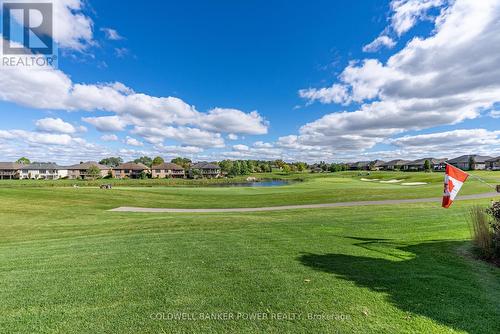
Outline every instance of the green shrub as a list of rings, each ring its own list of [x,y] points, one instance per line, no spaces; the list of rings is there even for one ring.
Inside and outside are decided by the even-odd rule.
[[[487,208],[486,211],[497,223],[500,223],[500,201],[498,201],[492,203],[491,207]]]
[[[491,203],[493,204],[485,211],[492,217],[491,228],[493,236],[493,245],[494,253],[497,258],[500,258],[500,201],[499,201]]]
[[[429,160],[425,160],[424,164],[424,168],[425,172],[432,172],[432,166],[430,161]]]

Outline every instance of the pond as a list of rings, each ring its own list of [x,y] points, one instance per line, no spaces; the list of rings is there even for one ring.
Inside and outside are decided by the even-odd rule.
[[[290,181],[282,180],[266,180],[268,181],[252,182],[228,183],[212,184],[208,186],[212,187],[273,187],[289,185],[295,182]]]

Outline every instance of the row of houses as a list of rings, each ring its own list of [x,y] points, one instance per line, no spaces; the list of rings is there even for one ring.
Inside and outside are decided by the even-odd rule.
[[[70,179],[86,179],[100,177],[109,177],[121,179],[130,178],[139,178],[145,175],[150,175],[154,178],[178,178],[193,177],[216,178],[221,176],[221,168],[215,164],[204,162],[200,162],[193,165],[187,170],[177,164],[171,163],[165,163],[153,166],[150,168],[144,164],[131,162],[125,163],[113,168],[96,162],[89,161],[70,166],[60,166],[54,163],[36,163],[24,165],[24,164],[8,162],[0,162],[0,179],[41,179],[52,180],[65,178]]]
[[[451,159],[421,158],[413,161],[397,159],[386,162],[381,160],[369,161],[361,161],[347,164],[350,170],[392,170],[415,171],[421,171],[425,170],[426,161],[428,161],[431,169],[435,171],[443,171],[446,167],[446,163],[457,167],[463,170],[500,170],[500,157],[496,157],[475,155],[465,155]]]
[[[223,175],[221,169],[216,163],[200,162],[192,165],[187,170],[174,163],[164,163],[150,168],[144,164],[130,162],[122,164],[116,167],[111,167],[90,161],[70,166],[60,166],[54,163],[35,163],[26,165],[12,162],[0,162],[0,179],[43,179],[52,180],[64,178],[71,179],[84,179],[100,177],[111,177],[119,179],[132,178],[139,178],[149,174],[152,178],[195,178],[199,177],[206,178],[217,178]],[[453,159],[444,159],[426,158],[410,161],[398,159],[386,162],[380,160],[370,161],[361,161],[348,164],[349,170],[390,170],[417,171],[425,170],[426,161],[428,161],[432,170],[441,171],[446,168],[446,164],[450,164],[464,170],[500,170],[500,157],[493,158],[488,156],[470,155],[464,155]]]

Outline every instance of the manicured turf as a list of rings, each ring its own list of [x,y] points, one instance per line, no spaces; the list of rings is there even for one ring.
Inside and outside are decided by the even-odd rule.
[[[63,188],[0,186],[0,328],[2,333],[355,333],[497,333],[500,320],[500,270],[469,257],[469,229],[465,220],[466,209],[475,202],[486,206],[489,201],[459,202],[447,211],[435,204],[422,204],[256,213],[206,214],[136,214],[107,212],[109,208],[123,205],[185,207],[208,207],[276,205],[358,199],[399,198],[414,190],[422,197],[440,196],[442,175],[407,175],[413,180],[428,177],[432,184],[409,189],[394,185],[361,182],[358,176],[345,173],[337,176],[311,176],[309,181],[280,188],[117,188],[111,191],[88,188]],[[464,193],[487,192],[487,187],[472,182],[465,185]],[[201,320],[199,313],[232,316],[241,319],[219,320]],[[182,312],[187,313],[188,320],[158,320]],[[259,315],[263,320],[250,320],[245,317]],[[376,177],[393,178],[388,174],[380,174]],[[287,316],[292,320],[275,319]],[[483,175],[493,179],[497,175]]]
[[[74,204],[78,206],[86,201],[95,202],[102,208],[112,208],[122,206],[153,207],[186,208],[218,208],[274,206],[298,204],[308,204],[353,201],[395,199],[431,197],[441,197],[443,185],[443,173],[401,173],[371,172],[369,176],[364,175],[358,176],[358,172],[332,174],[320,174],[264,175],[260,177],[299,179],[305,180],[286,186],[269,188],[259,187],[237,187],[233,188],[217,187],[196,187],[200,180],[185,180],[191,187],[182,187],[168,186],[172,180],[116,180],[117,186],[111,191],[101,190],[90,187],[71,188],[67,185],[80,183],[68,180],[54,181],[24,181],[0,183],[0,197],[19,197],[36,202],[38,198],[54,199],[53,205],[58,205],[59,198],[64,198],[67,205]],[[493,190],[477,180],[471,179],[465,185],[460,194],[470,194],[490,192]],[[406,182],[428,182],[428,184],[419,186],[405,186],[394,184],[360,181],[367,177],[387,180],[400,179]],[[500,183],[500,173],[476,172],[492,183]],[[109,182],[109,180],[94,181],[94,184]],[[53,188],[58,188],[56,192]],[[56,196],[51,195],[55,192]]]

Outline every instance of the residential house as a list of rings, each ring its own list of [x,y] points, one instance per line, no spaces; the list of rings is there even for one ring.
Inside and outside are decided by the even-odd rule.
[[[382,167],[385,163],[384,161],[380,160],[375,160],[370,162],[369,167],[370,170],[378,170],[382,169]]]
[[[174,163],[165,163],[158,165],[154,165],[152,168],[152,177],[155,178],[183,178],[185,177],[185,173],[184,168]]]
[[[189,176],[193,178],[194,177],[196,177],[196,175],[200,175],[201,177],[208,178],[217,178],[223,175],[221,173],[221,168],[217,165],[212,163],[204,162],[200,162],[191,166],[191,167],[189,171]]]
[[[421,171],[425,170],[425,161],[429,160],[431,167],[432,171],[444,171],[446,167],[446,163],[448,159],[422,158],[424,159],[420,159],[412,161],[407,163],[402,166],[403,167],[402,169],[406,171]]]
[[[492,170],[500,170],[500,156],[498,157],[486,160],[486,168]]]
[[[67,167],[63,167],[58,165],[54,163],[35,163],[37,162],[27,165],[22,166],[20,179],[39,179],[54,180],[62,178],[66,178],[68,175],[68,171]]]
[[[315,163],[309,166],[309,169],[311,173],[321,173],[327,171],[329,167],[330,166],[323,162],[319,163]]]
[[[279,172],[283,170],[283,168],[275,164],[271,164],[271,171],[274,172]]]
[[[105,177],[109,175],[111,171],[111,167],[103,165],[92,161],[87,162],[83,162],[79,164],[67,167],[68,171],[68,179],[82,179],[95,178],[97,175],[89,175],[88,171],[92,167],[97,167],[99,170],[99,175],[96,177]]]
[[[348,163],[348,169],[351,170],[369,170],[370,168],[370,161],[361,161],[353,163]]]
[[[322,173],[323,171],[324,170],[320,167],[318,166],[314,166],[310,168],[310,172],[313,173]]]
[[[150,171],[149,167],[141,163],[128,162],[120,165],[112,169],[112,174],[114,178],[122,179],[127,178],[139,178],[145,173],[149,173]]]
[[[406,160],[396,159],[397,160],[392,160],[381,165],[381,169],[386,170],[392,171],[395,170],[400,170],[402,169],[404,165],[408,164],[411,161]]]
[[[23,164],[8,162],[0,162],[0,179],[19,179],[21,174],[21,170],[24,165]]]
[[[469,155],[462,155],[462,156],[452,159],[448,161],[447,162],[452,165],[463,170],[482,170],[486,169],[486,161],[490,159],[492,159],[493,158],[489,156]],[[471,167],[471,159],[474,163],[473,167],[472,165]]]

